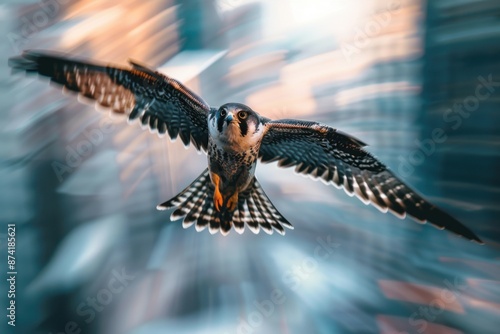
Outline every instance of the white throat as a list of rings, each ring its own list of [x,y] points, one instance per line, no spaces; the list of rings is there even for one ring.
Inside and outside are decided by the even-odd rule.
[[[210,138],[217,146],[222,148],[227,151],[238,152],[244,152],[249,150],[259,144],[263,135],[264,126],[261,123],[256,130],[254,122],[249,122],[247,132],[245,136],[241,135],[240,127],[237,120],[234,120],[228,124],[224,123],[222,132],[218,131],[215,119],[215,116],[209,123],[209,128]]]

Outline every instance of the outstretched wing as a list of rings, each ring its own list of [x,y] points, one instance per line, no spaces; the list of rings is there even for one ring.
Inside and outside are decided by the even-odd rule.
[[[199,149],[207,147],[208,139],[207,115],[210,110],[209,105],[179,82],[162,74],[135,63],[131,62],[132,67],[127,69],[111,66],[103,66],[75,60],[52,54],[33,51],[26,51],[20,56],[9,59],[9,64],[13,69],[36,73],[50,78],[52,82],[62,85],[67,89],[76,92],[85,97],[96,101],[99,105],[111,108],[114,112],[126,114],[130,120],[140,118],[143,125],[148,125],[152,130],[156,130],[161,134],[168,132],[169,136],[174,140],[178,135],[186,146],[191,142]]]
[[[350,195],[355,195],[367,204],[371,203],[384,212],[390,211],[403,219],[407,213],[421,223],[429,222],[440,229],[447,229],[459,235],[479,243],[483,243],[476,235],[465,226],[445,212],[428,202],[395,176],[387,167],[362,148],[365,144],[359,140],[330,127],[313,122],[289,120],[266,121],[266,133],[262,141],[260,152],[260,158],[262,162],[278,161],[278,166],[287,167],[295,166],[295,170],[299,173],[306,174],[343,188]]]

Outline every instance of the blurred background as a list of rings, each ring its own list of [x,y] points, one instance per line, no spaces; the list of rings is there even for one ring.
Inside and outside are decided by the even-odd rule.
[[[500,313],[500,126],[499,102],[500,96],[500,2],[493,0],[375,0],[371,1],[301,0],[70,1],[66,0],[3,0],[0,6],[0,31],[2,35],[0,90],[2,129],[0,133],[0,249],[6,255],[7,223],[17,224],[17,264],[16,328],[10,327],[2,314],[0,333],[239,333],[498,333]],[[270,199],[296,228],[285,236],[231,232],[227,237],[182,228],[180,222],[169,222],[169,212],[159,212],[154,207],[178,193],[206,168],[206,157],[165,138],[159,138],[120,117],[84,104],[37,78],[11,74],[6,60],[26,49],[44,49],[126,66],[128,58],[136,60],[180,80],[214,106],[227,102],[244,102],[266,117],[311,119],[331,125],[370,144],[367,148],[413,187],[463,222],[487,243],[482,247],[441,230],[384,214],[337,189],[270,165],[259,165],[257,175]],[[4,313],[8,303],[5,277],[1,283],[0,302]],[[6,256],[2,255],[1,266],[7,273]]]

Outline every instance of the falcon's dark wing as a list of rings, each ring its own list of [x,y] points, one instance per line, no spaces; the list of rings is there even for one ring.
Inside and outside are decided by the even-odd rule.
[[[260,157],[262,162],[278,161],[278,166],[287,167],[295,166],[295,170],[299,173],[306,174],[345,189],[348,194],[355,195],[367,204],[371,203],[384,212],[390,211],[402,218],[407,214],[423,224],[427,221],[440,229],[445,228],[461,236],[479,243],[483,243],[476,235],[465,226],[445,212],[428,202],[395,176],[387,167],[362,148],[365,144],[355,138],[320,123],[292,120],[278,120],[266,122],[267,131],[263,138],[260,150]]]
[[[9,59],[9,65],[15,70],[22,70],[29,73],[34,72],[50,78],[52,82],[62,85],[69,90],[77,92],[83,96],[96,101],[99,105],[111,108],[114,112],[126,114],[130,120],[140,118],[143,125],[148,125],[151,129],[163,134],[168,131],[169,136],[174,140],[178,135],[186,146],[191,142],[199,149],[207,147],[208,139],[208,132],[207,117],[210,110],[209,105],[179,82],[160,73],[153,71],[135,63],[131,63],[132,67],[128,69],[111,66],[104,66],[68,59],[54,54],[32,51],[26,51],[20,56]]]

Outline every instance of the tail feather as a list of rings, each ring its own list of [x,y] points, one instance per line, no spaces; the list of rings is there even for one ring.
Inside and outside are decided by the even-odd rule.
[[[246,225],[252,232],[257,234],[262,229],[265,233],[272,234],[274,230],[283,235],[286,233],[284,227],[293,229],[292,225],[278,212],[262,189],[255,177],[248,188],[243,192],[239,194],[236,210],[230,212],[227,208],[223,208],[220,212],[216,210],[213,201],[214,187],[210,180],[208,168],[194,181],[185,189],[173,198],[157,206],[157,209],[162,210],[175,208],[171,215],[171,220],[177,220],[182,219],[182,225],[185,229],[195,224],[196,231],[201,231],[207,228],[212,235],[219,231],[224,235],[228,235],[233,225],[236,232],[240,234],[243,233]]]
[[[269,222],[269,218],[266,211],[267,211],[263,203],[261,203],[260,199],[257,195],[256,197],[252,197],[259,215],[257,215],[261,217],[259,219],[260,226],[264,231],[265,232],[269,234],[272,234],[273,230],[271,225]]]
[[[240,202],[237,207],[237,211],[234,213],[233,218],[233,223],[235,230],[237,233],[242,234],[244,231],[245,214],[244,207],[244,203]]]
[[[282,224],[288,227],[289,223],[286,220],[282,219],[282,217],[276,210],[273,206],[262,205],[260,206],[263,210],[263,214],[266,220],[278,233],[283,234],[285,233]],[[268,202],[269,200],[265,194],[259,186],[256,190],[256,196],[261,204]]]
[[[186,221],[190,224],[196,223],[195,227],[197,231],[201,231],[205,229],[206,228],[208,224],[207,225],[208,222],[201,219],[200,218],[200,214],[201,216],[203,206],[202,206],[205,201],[207,197],[206,193],[203,193],[198,199],[195,203],[190,203],[193,207],[189,213],[187,215],[185,221]]]
[[[259,211],[258,210],[255,204],[253,197],[249,197],[246,203],[248,208],[248,212],[250,216],[246,221],[247,224],[249,228],[253,233],[258,234],[260,230],[260,223],[264,222],[263,221],[261,217],[257,215]]]
[[[277,210],[271,203],[269,199],[261,187],[257,180],[254,181],[259,185],[255,188],[256,196],[260,197],[261,203],[268,203],[272,205],[266,205],[264,206],[269,214],[271,219],[270,221],[274,228],[279,231],[283,231],[283,235],[285,233],[282,225],[283,225],[290,229],[293,229],[293,227]]]

